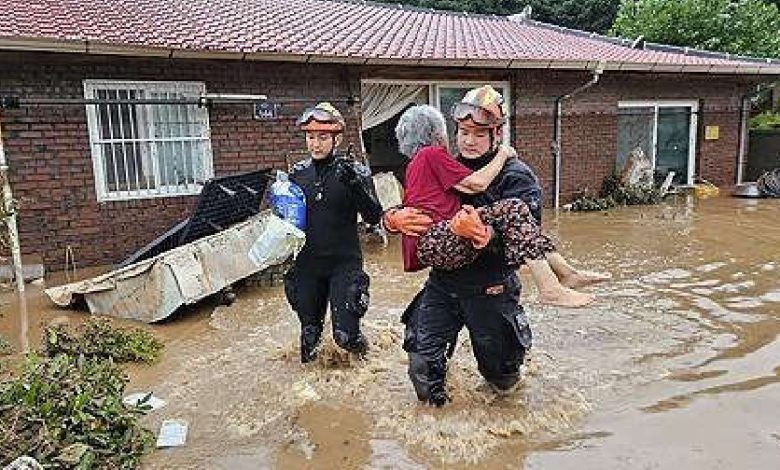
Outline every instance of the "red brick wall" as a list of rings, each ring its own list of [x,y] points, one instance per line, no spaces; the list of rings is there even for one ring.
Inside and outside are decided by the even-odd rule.
[[[563,103],[561,199],[564,203],[584,191],[598,191],[602,179],[612,171],[617,153],[617,107],[620,100],[645,100],[682,99],[700,101],[699,134],[697,144],[696,174],[721,186],[734,185],[740,96],[748,91],[751,82],[747,79],[730,76],[621,73],[607,71],[593,87]],[[547,191],[548,197],[552,199],[552,161],[551,150],[554,99],[573,90],[590,79],[590,74],[583,72],[521,71],[516,74],[513,83],[513,91],[515,98],[515,127],[518,148],[536,170]],[[720,138],[714,141],[704,141],[703,130],[706,125],[720,125]]]
[[[563,105],[561,185],[561,200],[564,204],[585,191],[598,192],[603,179],[613,170],[617,149],[617,110],[619,100],[651,100],[668,99],[703,100],[699,122],[700,134],[697,144],[696,174],[719,185],[734,184],[737,146],[739,98],[749,89],[753,79],[730,76],[628,73],[606,71],[596,85],[567,101]],[[592,75],[588,72],[540,70],[448,69],[388,67],[363,69],[363,78],[422,80],[511,81],[513,142],[521,155],[533,168],[545,189],[547,201],[552,203],[553,173],[551,146],[553,135],[553,110],[556,97],[569,93],[588,81]],[[720,125],[720,138],[716,141],[703,141],[704,125]]]
[[[168,80],[204,81],[208,92],[266,94],[273,98],[303,99],[308,104],[324,98],[342,98],[359,92],[359,78],[426,79],[476,81],[508,80],[512,82],[514,142],[523,157],[534,167],[551,201],[552,177],[551,148],[554,97],[571,91],[590,78],[587,72],[516,70],[492,70],[341,66],[337,65],[100,57],[87,57],[64,54],[0,53],[0,93],[29,97],[83,97],[83,79]],[[34,107],[2,112],[3,139],[11,169],[11,183],[22,206],[19,220],[23,253],[38,257],[51,269],[61,269],[66,248],[71,247],[80,266],[118,262],[185,217],[194,204],[195,197],[177,197],[97,203],[85,111],[83,106],[65,107]],[[719,141],[699,140],[697,168],[704,177],[718,184],[732,184],[736,148],[739,96],[747,90],[746,81],[729,77],[606,72],[598,85],[565,103],[563,122],[562,198],[564,202],[585,189],[598,190],[601,180],[610,172],[615,161],[618,99],[703,99],[702,125],[721,125]],[[219,176],[269,166],[282,166],[286,152],[304,150],[304,138],[293,125],[305,103],[284,104],[282,120],[253,121],[250,105],[218,105],[209,111],[215,174]],[[349,130],[346,140],[359,144],[358,125],[359,105],[346,112]]]
[[[81,106],[60,107],[31,107],[0,112],[5,149],[11,170],[10,177],[15,196],[21,203],[19,222],[22,252],[34,261],[41,261],[50,269],[62,269],[66,248],[71,247],[80,266],[116,263],[155,238],[187,215],[194,205],[195,197],[173,197],[97,203],[85,108]],[[0,95],[10,94],[27,98],[42,97],[83,98],[83,79],[166,80],[204,81],[209,92],[266,94],[273,98],[309,99],[311,103],[322,98],[344,98],[360,89],[358,78],[340,66],[216,61],[145,59],[109,57],[84,57],[61,54],[32,54],[0,53]],[[253,120],[250,105],[218,105],[210,111],[210,122],[215,175],[219,176],[269,166],[283,166],[286,152],[306,149],[303,137],[293,126],[305,103],[284,104],[282,120],[261,122]],[[346,113],[350,130],[348,140],[358,142],[356,114]]]

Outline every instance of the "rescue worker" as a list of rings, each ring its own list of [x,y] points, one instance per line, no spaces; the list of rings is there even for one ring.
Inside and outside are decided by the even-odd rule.
[[[316,357],[321,338],[327,305],[330,304],[334,340],[338,346],[350,352],[362,355],[367,351],[368,343],[360,328],[360,320],[367,310],[369,301],[369,277],[363,270],[357,223],[358,212],[369,225],[379,223],[382,212],[368,167],[337,154],[336,148],[341,144],[346,123],[341,113],[329,103],[323,102],[305,111],[298,120],[297,126],[306,133],[306,146],[312,157],[294,165],[289,178],[303,189],[306,200],[306,243],[284,279],[286,297],[292,308],[297,313],[301,326],[300,345],[301,363],[312,362]]]
[[[443,406],[449,399],[445,386],[447,361],[453,352],[459,332],[464,326],[468,329],[479,372],[497,392],[510,390],[519,380],[520,367],[531,344],[531,332],[523,309],[519,304],[521,286],[514,267],[506,265],[497,235],[472,263],[452,271],[432,269],[425,285],[405,311],[402,320],[406,325],[404,348],[409,353],[409,375],[419,399],[435,406]],[[491,87],[480,87],[469,92],[451,111],[457,126],[458,161],[475,171],[482,168],[493,159],[501,142],[506,116],[501,95]],[[520,198],[526,203],[537,220],[541,217],[541,192],[534,174],[520,159],[508,159],[501,171],[483,193],[463,196],[463,202],[478,208],[508,198]],[[383,221],[388,230],[420,235],[427,229],[431,219],[414,209],[409,207],[386,212]]]

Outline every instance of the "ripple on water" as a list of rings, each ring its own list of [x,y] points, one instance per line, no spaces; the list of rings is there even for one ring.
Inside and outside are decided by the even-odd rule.
[[[761,270],[766,272],[770,271],[774,271],[777,267],[777,263],[773,262],[770,262],[766,263],[761,266]]]
[[[704,280],[685,283],[676,283],[670,284],[670,288],[678,288],[701,287],[711,287],[719,285],[721,281],[717,279],[707,279],[709,280]]]
[[[751,309],[760,307],[765,304],[758,298],[754,297],[750,297],[736,296],[738,297],[733,297],[726,300],[728,308],[745,309]]]
[[[760,299],[767,302],[780,302],[780,290],[775,290],[777,291],[771,291],[761,296]]]
[[[703,297],[699,297],[693,301],[694,306],[706,311],[711,315],[722,321],[726,321],[738,323],[751,323],[763,320],[765,318],[763,315],[742,313],[733,311],[725,308],[717,302],[709,298]]]
[[[727,263],[723,262],[714,262],[707,264],[703,265],[696,268],[696,271],[707,273],[708,272],[714,271],[723,267],[727,265]]]
[[[692,274],[690,271],[679,268],[673,268],[662,271],[645,275],[640,279],[644,282],[654,284],[664,284],[674,280],[691,278]]]

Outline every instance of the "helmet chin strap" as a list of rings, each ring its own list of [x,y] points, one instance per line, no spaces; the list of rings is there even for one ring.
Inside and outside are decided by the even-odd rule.
[[[494,156],[498,151],[499,146],[500,142],[497,142],[495,136],[494,137],[495,128],[491,128],[489,134],[489,150],[482,155],[485,156],[490,155]]]
[[[331,135],[332,147],[328,155],[328,157],[335,155],[337,145],[336,140],[337,136],[341,133],[332,132]]]

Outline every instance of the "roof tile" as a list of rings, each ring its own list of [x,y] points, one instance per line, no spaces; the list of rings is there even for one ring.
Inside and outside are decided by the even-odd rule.
[[[726,66],[748,65],[755,66],[756,62],[745,59],[635,49],[606,39],[554,28],[537,23],[501,17],[425,10],[361,2],[317,0],[133,0],[4,0],[6,15],[0,22],[0,39],[29,38],[54,40],[83,40],[110,45],[238,52],[271,52],[288,55],[307,54],[331,56],[435,61],[445,59],[468,60],[582,62],[608,61],[634,64]],[[780,62],[768,65],[780,75]]]

